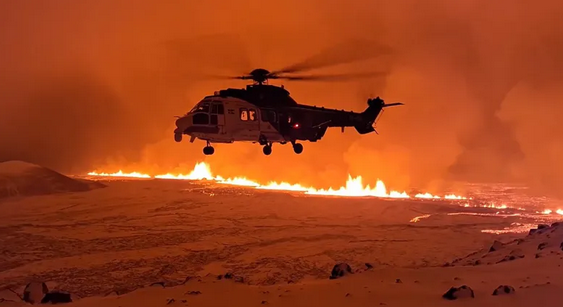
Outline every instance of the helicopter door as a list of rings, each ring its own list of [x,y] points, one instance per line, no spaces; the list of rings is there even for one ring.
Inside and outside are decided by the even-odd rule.
[[[213,103],[212,105],[210,117],[210,123],[211,125],[215,125],[219,127],[220,133],[225,133],[224,130],[225,119],[224,116],[224,107],[222,103]]]
[[[273,132],[271,131],[276,131],[278,125],[277,114],[276,112],[272,110],[262,109],[261,111],[260,109],[261,115],[261,130],[264,131]]]
[[[259,138],[260,132],[260,124],[258,116],[258,112],[256,108],[252,107],[245,106],[240,108],[239,109],[240,115],[239,128],[241,132],[240,137],[245,140],[254,140]]]

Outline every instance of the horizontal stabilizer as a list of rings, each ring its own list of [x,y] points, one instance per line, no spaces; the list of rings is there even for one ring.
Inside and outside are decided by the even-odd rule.
[[[392,103],[390,104],[383,104],[382,107],[389,107],[394,106],[405,105],[402,103]]]

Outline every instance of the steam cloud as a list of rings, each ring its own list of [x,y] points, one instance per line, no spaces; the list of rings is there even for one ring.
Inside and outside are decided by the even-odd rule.
[[[272,3],[247,0],[233,4],[217,1],[184,1],[160,3],[145,1],[85,1],[27,2],[13,2],[0,12],[0,66],[2,73],[0,87],[0,160],[23,159],[67,172],[85,172],[99,166],[140,168],[147,171],[189,170],[202,157],[202,142],[176,144],[172,137],[174,116],[187,112],[200,98],[222,87],[243,87],[245,82],[212,80],[207,76],[242,74],[257,66],[274,70],[299,62],[325,48],[357,39],[385,44],[394,52],[365,62],[330,67],[324,71],[342,73],[370,70],[386,71],[386,77],[343,83],[285,83],[297,102],[343,109],[364,110],[368,96],[380,96],[389,102],[402,101],[406,106],[386,111],[378,124],[379,135],[359,136],[353,131],[330,130],[320,143],[306,143],[303,155],[295,156],[289,146],[275,146],[273,155],[265,158],[257,145],[244,144],[216,145],[216,155],[204,158],[225,176],[244,174],[260,180],[289,180],[318,185],[339,185],[346,174],[361,175],[370,183],[379,177],[396,189],[414,186],[429,189],[445,189],[454,181],[517,181],[529,184],[538,191],[558,196],[563,189],[563,165],[559,161],[563,153],[562,119],[563,41],[563,3],[559,1],[524,2],[511,0],[489,1],[353,1],[319,0]],[[366,49],[351,45],[340,52],[346,58]]]

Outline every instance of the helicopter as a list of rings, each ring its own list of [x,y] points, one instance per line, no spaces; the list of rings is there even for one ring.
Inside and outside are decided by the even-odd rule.
[[[184,135],[188,135],[192,144],[197,138],[207,142],[203,150],[204,155],[213,155],[215,151],[212,143],[253,142],[263,146],[263,155],[271,155],[273,143],[285,144],[290,143],[295,153],[300,155],[303,151],[303,146],[300,141],[316,142],[322,139],[329,127],[340,127],[343,133],[346,127],[353,127],[360,135],[376,132],[374,125],[386,107],[404,105],[399,102],[387,104],[379,97],[367,99],[367,108],[361,112],[347,111],[314,106],[297,103],[283,86],[270,85],[268,81],[272,79],[281,79],[299,81],[345,80],[351,78],[373,75],[373,73],[349,75],[294,75],[294,73],[315,67],[299,64],[280,70],[271,72],[263,68],[257,68],[246,74],[227,78],[254,81],[243,89],[233,88],[222,89],[205,97],[183,116],[177,116],[175,123],[174,138],[175,142],[181,142]]]

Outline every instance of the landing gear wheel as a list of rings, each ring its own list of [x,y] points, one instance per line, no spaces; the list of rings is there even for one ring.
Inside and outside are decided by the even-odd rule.
[[[205,148],[204,146],[203,153],[206,155],[213,155],[214,151],[214,148],[211,146],[206,146]]]
[[[299,143],[295,143],[293,146],[293,149],[296,154],[299,154],[303,152],[303,145]]]
[[[270,155],[272,153],[272,149],[271,145],[266,145],[263,147],[263,151],[264,155]]]
[[[181,142],[182,140],[182,134],[178,133],[175,133],[174,138],[175,141],[177,142]]]

